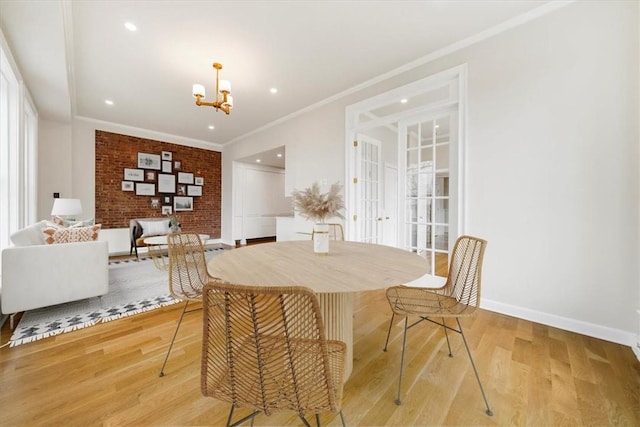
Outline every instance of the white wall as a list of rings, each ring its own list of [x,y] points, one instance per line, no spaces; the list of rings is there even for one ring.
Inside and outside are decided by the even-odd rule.
[[[53,204],[53,192],[59,192],[61,198],[74,198],[73,189],[74,174],[72,169],[73,165],[72,132],[71,125],[48,121],[40,119],[38,125],[38,187],[37,216],[38,220],[50,218],[50,214]],[[87,211],[83,203],[85,215]]]
[[[344,108],[351,103],[463,63],[469,64],[465,232],[489,239],[483,278],[483,306],[632,345],[638,330],[637,308],[639,299],[638,254],[638,3],[634,2],[579,2],[432,62],[370,88],[225,147],[223,159],[223,236],[230,236],[230,165],[233,160],[283,144],[287,146],[287,189],[305,187],[315,180],[344,181]]]

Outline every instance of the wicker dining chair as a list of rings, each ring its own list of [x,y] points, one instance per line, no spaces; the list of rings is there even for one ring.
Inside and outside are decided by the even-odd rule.
[[[310,425],[305,417],[314,414],[320,425],[319,412],[338,412],[343,426],[345,425],[341,407],[346,346],[345,342],[326,340],[318,300],[312,290],[304,287],[263,287],[243,286],[225,283],[211,283],[205,286],[203,298],[204,320],[201,377],[201,391],[203,395],[231,403],[227,426],[238,425],[262,412],[267,416],[280,411],[295,411],[306,426]],[[252,413],[232,423],[234,408],[251,407]]]
[[[329,229],[329,239],[332,240],[339,240],[344,241],[344,230],[342,225],[338,223],[328,223]],[[315,235],[315,229],[312,233],[312,240],[314,239]]]
[[[170,353],[189,303],[202,300],[202,292],[205,284],[217,279],[209,274],[203,246],[198,233],[189,232],[171,233],[167,237],[169,261],[169,291],[176,298],[184,301],[184,306],[180,316],[161,369],[159,375],[160,377],[164,376],[164,370]]]
[[[387,289],[386,295],[392,311],[392,316],[384,348],[386,352],[392,326],[396,315],[404,317],[404,327],[399,380],[396,404],[401,405],[401,390],[407,331],[414,326],[426,320],[443,327],[449,351],[449,357],[453,357],[447,331],[451,330],[461,335],[483,397],[488,415],[493,415],[488,402],[459,319],[474,315],[479,304],[480,294],[482,262],[487,242],[485,240],[469,236],[460,236],[456,241],[452,254],[447,281],[441,288],[424,288],[404,286],[395,286]],[[446,318],[457,320],[457,329],[446,324]],[[408,324],[408,318],[413,315],[419,317],[414,323]],[[442,322],[434,321],[431,317],[440,318]]]

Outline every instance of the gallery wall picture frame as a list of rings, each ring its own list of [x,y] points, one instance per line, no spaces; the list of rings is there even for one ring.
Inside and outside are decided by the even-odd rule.
[[[163,204],[166,205],[170,205],[172,204],[172,200],[171,196],[165,196],[167,195],[163,196]]]
[[[151,199],[151,208],[159,208],[160,206],[160,199]]]
[[[195,177],[194,183],[196,184],[194,185],[198,185],[200,186],[204,185],[204,177]]]
[[[182,184],[181,184],[177,186],[177,189],[176,194],[183,196],[186,196],[186,185]]]
[[[177,170],[181,170],[181,161],[175,161],[174,164],[174,169]]]
[[[191,197],[179,196],[175,196],[174,199],[174,210],[175,212],[182,211],[193,211],[193,198]]]
[[[161,168],[161,156],[156,154],[145,153],[139,152],[138,155],[138,168],[160,170]]]
[[[166,160],[171,161],[172,159],[172,152],[168,151],[162,151],[162,152],[161,156],[163,161]]]
[[[162,172],[165,173],[171,173],[172,171],[172,162],[170,161],[163,161],[162,164]]]
[[[164,215],[171,215],[172,213],[172,206],[168,205],[170,206],[162,206],[161,214],[162,213]]]
[[[151,196],[155,196],[155,184],[147,183],[136,183],[136,195]]]
[[[144,172],[142,169],[126,168],[124,170],[124,180],[127,181],[144,181]]]
[[[146,174],[146,181],[155,181],[155,172],[153,171],[147,171]]]
[[[194,174],[192,173],[182,172],[178,172],[178,183],[187,184],[193,184],[194,182]]]
[[[158,193],[175,193],[176,189],[175,175],[171,174],[164,174],[158,173]]]
[[[202,186],[194,185],[188,185],[187,188],[187,195],[190,196],[202,196]]]
[[[134,191],[134,182],[128,181],[122,181],[121,186],[122,191]]]

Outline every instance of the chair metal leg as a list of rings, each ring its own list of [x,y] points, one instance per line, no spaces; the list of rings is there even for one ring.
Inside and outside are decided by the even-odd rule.
[[[346,425],[342,410],[340,410],[339,413],[341,419],[342,425],[344,427],[346,427]]]
[[[487,415],[491,416],[494,414],[490,408],[477,370],[467,342],[461,326],[460,322],[458,318],[456,318],[458,325],[459,330],[461,335],[470,360],[477,380],[487,409],[486,411]]]
[[[170,353],[176,337],[183,318],[188,306],[189,302],[188,299],[185,303],[183,310],[181,314],[177,325],[172,339],[169,346],[167,353],[160,372],[158,377],[162,377],[166,374],[164,374],[164,370]],[[233,406],[232,409],[233,411]]]
[[[395,402],[398,405],[402,404],[400,399],[401,393],[401,386],[402,382],[403,368],[405,352],[406,339],[408,327],[408,317],[409,316],[405,317],[405,322],[403,336],[401,359],[400,373],[398,385],[398,389],[397,398]]]
[[[316,426],[319,427],[320,427],[320,419],[319,414],[316,413],[315,416],[316,422]]]
[[[299,417],[302,421],[305,427],[311,427],[311,426],[307,420],[306,419],[306,418],[299,414]]]
[[[261,411],[255,410],[253,410],[253,412],[237,421],[232,423],[231,421],[233,416],[234,410],[234,406],[232,403],[231,407],[226,425],[228,427],[235,427],[240,425],[249,419],[251,419],[251,426],[253,426],[255,417]]]
[[[442,318],[442,324],[444,331],[448,347],[449,353],[449,357],[453,357],[453,356],[452,352],[448,335],[447,327],[445,322],[445,318]]]
[[[387,351],[387,347],[390,335],[391,327],[392,329],[393,322],[395,315],[396,314],[392,312],[392,317],[390,321],[388,330],[387,337],[385,343],[385,345],[383,351],[385,352]]]

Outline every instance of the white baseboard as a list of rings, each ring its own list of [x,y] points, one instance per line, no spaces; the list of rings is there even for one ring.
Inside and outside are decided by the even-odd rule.
[[[554,327],[624,345],[630,346],[640,361],[640,348],[638,348],[637,335],[632,332],[625,331],[591,323],[525,308],[486,299],[482,299],[480,306],[481,308],[503,314],[508,315]]]

